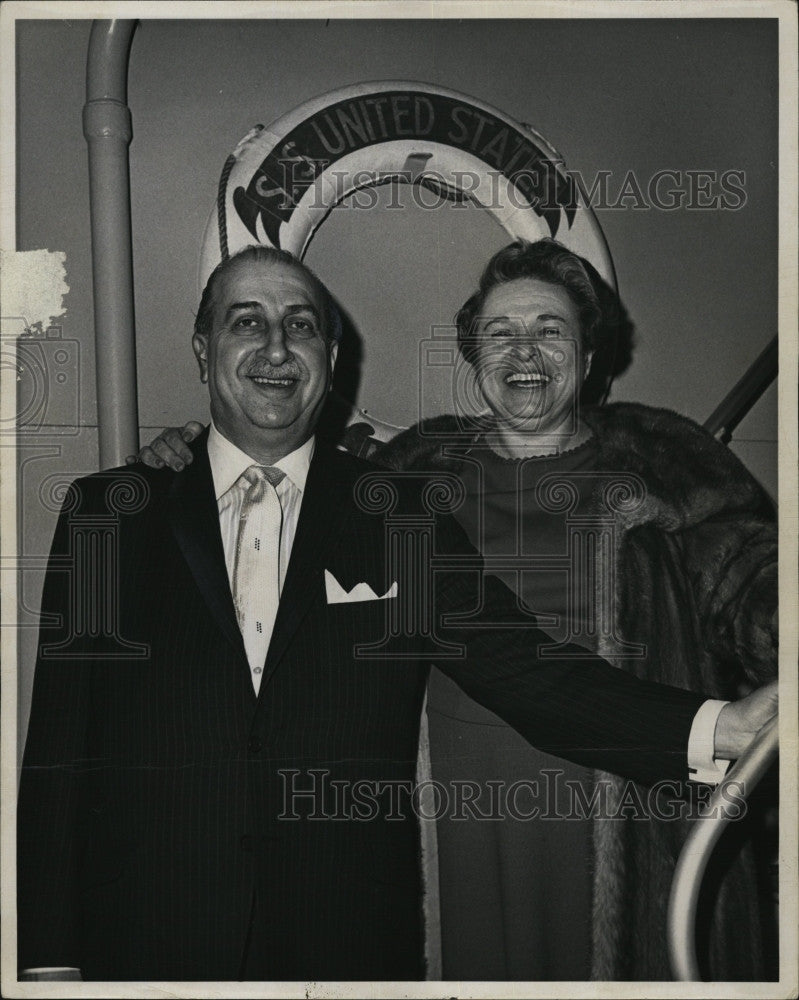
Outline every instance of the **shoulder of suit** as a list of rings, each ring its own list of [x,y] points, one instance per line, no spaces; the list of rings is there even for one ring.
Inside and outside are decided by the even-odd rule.
[[[464,427],[464,422],[453,415],[442,415],[421,421],[396,436],[381,446],[375,455],[376,461],[385,467],[396,469],[433,468],[449,465],[441,456],[442,445],[452,442],[453,435],[472,434],[481,426],[475,421]]]
[[[75,479],[76,483],[92,486],[106,486],[115,483],[145,482],[154,486],[170,482],[173,476],[181,474],[167,468],[153,468],[141,462],[98,471]]]
[[[350,476],[356,479],[365,474],[385,471],[385,467],[373,461],[353,454],[327,442],[318,442],[317,447],[317,453],[320,458],[325,459],[333,466],[339,475]]]
[[[175,476],[183,474],[167,469],[156,469],[139,462],[134,464],[111,468],[75,478],[71,482],[63,481],[61,492],[63,496],[63,511],[84,513],[95,510],[100,513],[133,514],[147,507],[154,498],[165,494],[166,489]]]
[[[349,483],[356,508],[369,515],[421,518],[424,523],[428,523],[431,513],[439,520],[447,514],[455,497],[448,486],[435,477],[442,469],[428,463],[409,463],[405,465],[384,463],[380,452],[375,455],[376,461],[367,460],[340,450],[335,450],[336,462],[341,471],[339,481]]]

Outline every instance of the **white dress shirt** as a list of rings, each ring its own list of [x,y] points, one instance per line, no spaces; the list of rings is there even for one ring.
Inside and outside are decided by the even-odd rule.
[[[230,586],[234,590],[235,560],[240,516],[248,483],[241,484],[241,475],[254,464],[261,464],[240,449],[221,434],[212,422],[208,440],[208,452],[219,516],[222,541]],[[309,468],[314,449],[313,436],[296,450],[272,465],[286,474],[276,488],[282,511],[278,573],[280,593],[283,587],[296,531]],[[253,683],[257,692],[259,686],[253,674]],[[270,617],[273,621],[278,608],[274,608]],[[251,664],[251,670],[257,669]]]

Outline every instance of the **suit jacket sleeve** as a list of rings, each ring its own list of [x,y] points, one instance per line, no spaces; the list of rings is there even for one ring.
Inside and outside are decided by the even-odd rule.
[[[79,657],[87,642],[75,627],[72,594],[74,574],[69,571],[70,549],[70,518],[68,510],[78,493],[72,485],[57,523],[41,601],[42,615],[31,712],[21,775],[18,808],[18,953],[20,969],[36,967],[80,967],[75,935],[78,850],[79,776],[87,758],[88,664]],[[69,642],[69,657],[49,646]],[[54,624],[48,625],[46,616],[54,616]]]
[[[484,576],[483,593],[479,595],[479,573],[446,569],[436,576],[435,591],[442,639],[463,644],[465,655],[461,660],[436,659],[436,666],[454,679],[470,696],[500,716],[535,746],[544,751],[649,784],[665,779],[682,781],[688,778],[687,749],[692,720],[705,698],[677,688],[640,680],[575,645],[573,657],[548,658],[539,652],[538,645],[551,642],[550,636],[530,625],[512,592],[493,576]],[[436,551],[452,555],[460,553],[480,558],[453,517],[439,518]],[[480,608],[479,623],[459,624],[451,619]],[[491,623],[514,623],[511,628]]]

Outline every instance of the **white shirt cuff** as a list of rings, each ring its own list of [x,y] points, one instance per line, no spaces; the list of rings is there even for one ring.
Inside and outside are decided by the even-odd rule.
[[[715,729],[720,711],[730,702],[719,700],[708,699],[701,705],[694,718],[689,736],[687,756],[690,780],[714,785],[720,783],[727,771],[730,761],[715,759],[714,754]]]

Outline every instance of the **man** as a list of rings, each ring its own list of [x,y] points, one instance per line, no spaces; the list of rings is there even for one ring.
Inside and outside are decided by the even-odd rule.
[[[646,781],[687,778],[687,746],[710,716],[717,757],[734,758],[777,709],[773,689],[723,708],[676,689],[637,681],[596,658],[548,661],[536,655],[539,638],[504,587],[490,577],[481,585],[480,561],[460,529],[418,477],[395,479],[313,437],[337,357],[337,316],[325,289],[313,274],[284,252],[251,247],[219,266],[209,280],[197,315],[193,347],[211,396],[212,426],[196,443],[188,470],[115,469],[74,483],[57,526],[41,607],[58,625],[42,632],[19,803],[19,931],[21,968],[71,968],[95,980],[359,980],[424,978],[417,828],[412,810],[398,795],[413,783],[421,705],[431,658],[470,693],[543,749]],[[394,559],[386,530],[407,524],[402,559]],[[413,547],[418,536],[431,542],[435,575]]]

